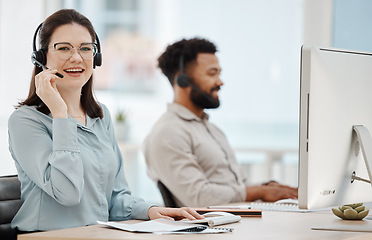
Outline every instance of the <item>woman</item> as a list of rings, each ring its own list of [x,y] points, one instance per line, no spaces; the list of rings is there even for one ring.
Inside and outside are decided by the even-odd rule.
[[[34,69],[28,98],[20,104],[9,119],[9,148],[16,165],[21,185],[23,205],[12,221],[12,226],[22,231],[33,231],[57,229],[95,224],[97,220],[105,221],[112,220],[170,218],[186,217],[190,219],[203,218],[190,208],[177,209],[157,207],[131,195],[124,173],[122,157],[115,139],[113,126],[108,109],[102,104],[96,102],[93,96],[93,68],[98,65],[96,35],[90,21],[75,10],[63,9],[49,16],[42,25],[40,31],[40,40],[41,50],[34,52],[33,57],[46,66],[43,70],[40,64]],[[63,78],[56,76],[57,72],[62,74]]]

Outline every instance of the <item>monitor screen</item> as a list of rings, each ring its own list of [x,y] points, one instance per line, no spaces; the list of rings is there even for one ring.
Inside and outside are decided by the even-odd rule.
[[[358,134],[353,130],[353,126],[361,126],[365,130],[372,132],[372,53],[358,52],[346,50],[321,48],[306,46],[302,46],[301,51],[300,115],[299,168],[299,207],[303,209],[311,209],[336,206],[351,203],[372,201],[372,187],[370,183],[359,180],[353,180],[353,174],[366,180],[370,180],[369,176],[358,138]],[[371,146],[366,146],[368,151]]]

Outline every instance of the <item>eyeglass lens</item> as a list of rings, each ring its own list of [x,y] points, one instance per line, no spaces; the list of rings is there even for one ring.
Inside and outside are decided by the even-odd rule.
[[[53,45],[58,54],[61,59],[68,59],[72,56],[74,51],[74,47],[71,44],[67,43],[57,43]],[[82,58],[83,58],[87,60],[91,59],[96,55],[97,49],[95,44],[93,43],[83,43],[78,49],[78,51]]]

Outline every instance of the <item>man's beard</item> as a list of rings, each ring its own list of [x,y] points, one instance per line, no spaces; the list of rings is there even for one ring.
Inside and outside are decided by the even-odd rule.
[[[203,91],[195,85],[191,84],[192,89],[190,95],[191,101],[196,105],[201,108],[206,109],[212,109],[217,108],[220,106],[220,102],[218,98],[216,99],[212,97],[212,92],[216,90],[219,90],[220,88],[219,86],[212,88],[209,93]]]

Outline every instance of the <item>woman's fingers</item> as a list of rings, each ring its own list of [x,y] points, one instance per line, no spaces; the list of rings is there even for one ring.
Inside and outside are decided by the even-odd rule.
[[[196,212],[196,211],[192,209],[187,207],[179,208],[171,208],[155,207],[151,207],[148,212],[150,219],[162,218],[173,219],[179,219],[186,218],[192,220],[199,219],[203,219],[204,217]]]
[[[56,76],[57,70],[47,69],[41,72],[35,76],[35,81],[36,93],[42,101],[46,104],[53,116],[60,117],[67,117],[67,108],[66,104],[62,98],[57,88],[57,83],[59,78]]]
[[[193,218],[194,219],[204,219],[205,217],[196,212],[194,209],[187,207],[182,207],[181,209],[185,211],[185,215],[184,216],[189,219]]]
[[[47,91],[52,89],[53,88],[51,83],[56,77],[55,72],[56,74],[57,70],[53,70],[47,69],[49,70],[45,70],[35,76],[35,84],[36,90],[39,96],[39,93],[43,94],[45,89],[46,92]]]

